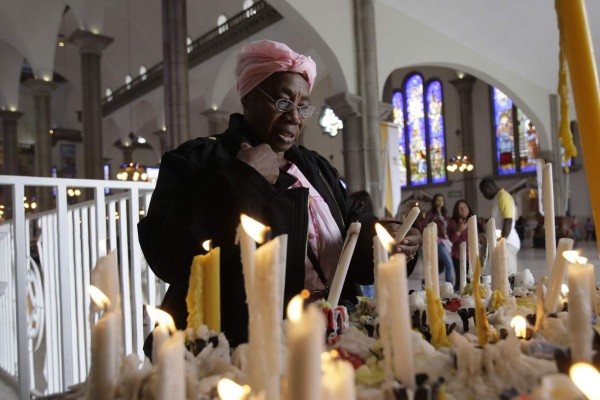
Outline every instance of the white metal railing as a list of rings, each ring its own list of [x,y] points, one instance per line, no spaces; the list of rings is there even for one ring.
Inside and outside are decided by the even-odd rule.
[[[154,185],[149,183],[12,176],[0,176],[0,185],[4,191],[12,194],[12,218],[0,225],[0,305],[2,312],[0,328],[0,368],[18,381],[19,398],[28,400],[31,394],[44,395],[62,392],[72,385],[84,381],[89,370],[91,341],[90,299],[87,293],[91,271],[99,257],[110,251],[117,251],[121,285],[124,342],[126,353],[143,354],[143,304],[156,305],[156,300],[164,295],[165,285],[157,279],[148,267],[138,244],[137,225],[141,215],[147,210]],[[49,211],[26,215],[23,200],[25,189],[54,187],[56,207]],[[93,192],[93,199],[76,205],[67,205],[67,189],[74,187]],[[104,195],[107,189],[117,194]]]

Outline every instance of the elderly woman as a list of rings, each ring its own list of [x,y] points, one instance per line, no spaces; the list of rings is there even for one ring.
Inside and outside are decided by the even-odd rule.
[[[376,217],[363,209],[361,204],[350,199],[341,185],[337,171],[323,157],[295,144],[307,119],[314,115],[315,107],[310,104],[310,93],[315,80],[316,68],[312,59],[294,52],[284,44],[263,40],[245,45],[240,52],[236,69],[237,87],[244,113],[231,115],[228,129],[222,134],[192,140],[163,155],[158,181],[147,216],[138,223],[139,239],[146,258],[157,276],[171,285],[161,307],[171,314],[179,328],[185,328],[187,313],[185,299],[193,256],[204,252],[199,245],[206,239],[212,239],[214,245],[221,247],[221,311],[222,329],[234,346],[246,341],[248,316],[239,247],[234,243],[241,212],[271,227],[274,235],[288,234],[286,277],[284,298],[285,304],[303,289],[325,293],[332,281],[348,225],[356,220],[363,224],[341,297],[355,301],[358,285],[373,283],[372,241]],[[412,257],[418,248],[422,237],[413,229],[403,242],[397,244],[397,249]],[[387,228],[392,231],[399,227],[391,223]]]

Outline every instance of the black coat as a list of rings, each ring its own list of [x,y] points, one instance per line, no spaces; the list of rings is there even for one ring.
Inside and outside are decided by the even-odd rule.
[[[187,293],[190,267],[194,256],[204,252],[200,246],[204,240],[213,239],[213,246],[221,247],[221,300],[222,330],[234,346],[247,340],[247,327],[248,315],[239,247],[233,243],[241,212],[271,227],[274,236],[288,234],[286,277],[284,305],[304,288],[308,218],[308,188],[289,189],[296,179],[282,170],[276,183],[272,185],[252,167],[235,158],[242,142],[257,145],[245,126],[242,115],[232,114],[227,132],[219,135],[191,140],[163,156],[158,180],[147,215],[138,224],[139,241],[147,261],[157,276],[171,285],[161,307],[172,315],[179,330],[186,327],[187,312],[185,298]],[[303,147],[294,145],[285,155],[286,159],[296,164],[302,172],[327,203],[344,238],[350,222],[362,222],[362,227],[346,280],[342,296],[355,301],[357,284],[372,284],[373,277],[372,239],[374,235],[374,215],[363,212],[362,204],[353,201],[342,186],[337,172],[325,158]]]

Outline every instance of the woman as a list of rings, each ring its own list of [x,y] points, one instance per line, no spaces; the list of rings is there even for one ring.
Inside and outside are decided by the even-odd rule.
[[[427,212],[421,226],[421,233],[426,226],[426,225],[432,222],[436,223],[438,230],[438,268],[440,273],[445,271],[445,280],[454,284],[455,278],[455,272],[451,258],[451,252],[452,244],[447,235],[447,224],[445,202],[444,195],[437,193],[432,199],[431,206],[431,210]]]
[[[458,287],[460,276],[459,277],[460,265],[460,246],[463,242],[468,244],[468,219],[473,215],[470,207],[465,199],[460,199],[455,204],[453,210],[452,217],[448,222],[447,234],[452,244],[452,249],[451,253],[456,279],[456,283],[455,287]]]

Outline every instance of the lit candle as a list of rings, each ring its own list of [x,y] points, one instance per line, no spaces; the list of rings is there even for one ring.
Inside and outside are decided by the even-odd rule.
[[[97,288],[90,285],[88,289],[91,297],[94,303],[103,310],[103,314],[92,330],[91,357],[91,366],[88,380],[89,384],[87,391],[89,400],[112,400],[115,396],[115,388],[117,387],[120,367],[123,355],[121,325],[122,327],[121,314],[119,311],[109,311],[111,304],[109,299]]]
[[[184,344],[185,340],[185,332],[176,330],[174,322],[171,316],[162,310],[146,305],[149,316],[159,324],[153,334],[153,361],[158,367],[157,400],[186,400],[185,375],[185,348]]]
[[[420,215],[420,211],[419,207],[414,206],[410,211],[399,230],[397,232],[395,236],[395,240],[399,243],[403,240],[410,229],[419,215]]]
[[[467,259],[467,243],[463,241],[460,245],[460,253],[459,286],[459,293],[462,293],[466,285]]]
[[[496,233],[495,218],[490,218],[486,224],[486,237],[487,235],[488,258],[490,261],[491,266],[493,262],[493,254],[497,239]]]
[[[378,309],[385,312],[379,314],[380,328],[384,327],[391,338],[391,352],[387,348],[387,354],[392,353],[394,373],[394,377],[412,389],[416,389],[413,351],[411,338],[412,330],[408,300],[408,292],[406,266],[406,258],[404,254],[395,254],[390,257],[389,262],[377,265],[378,273],[377,292]],[[381,225],[376,224],[377,236],[387,251],[391,251],[394,240]],[[390,345],[384,341],[384,345]],[[379,307],[380,303],[384,307]]]
[[[354,373],[354,369],[351,363],[345,360],[340,359],[337,351],[333,350],[329,352],[322,353],[322,361],[321,365],[323,374],[321,379],[322,391],[322,397],[325,399],[348,400],[354,400],[356,396]]]
[[[518,315],[514,317],[513,318],[510,324],[512,328],[514,328],[516,336],[519,338],[526,338],[527,334],[527,321],[524,316]]]
[[[310,399],[319,400],[321,396],[321,354],[324,349],[325,323],[323,314],[315,304],[310,304],[305,310],[303,306],[304,300],[310,294],[304,290],[302,296],[298,295],[293,298],[288,305],[287,310],[288,323],[287,328],[287,375],[288,383],[286,400],[303,400]]]
[[[282,370],[280,358],[281,350],[281,327],[282,295],[283,291],[280,287],[284,282],[279,278],[285,267],[285,249],[282,243],[287,243],[287,234],[275,238],[265,243],[254,252],[253,271],[248,268],[249,279],[253,282],[246,287],[252,287],[251,292],[247,292],[249,319],[249,346],[248,353],[250,369],[248,373],[252,391],[257,394],[264,390],[266,399],[276,399],[280,397],[279,377]],[[270,228],[242,215],[242,224],[244,231],[258,243],[264,243]]]
[[[353,222],[348,229],[342,250],[342,251],[335,273],[328,298],[328,301],[332,308],[335,308],[338,304],[341,293],[353,253],[357,242],[361,227],[361,224],[357,222]]]
[[[433,223],[428,224],[423,233],[423,252],[425,276],[425,287],[431,289],[436,299],[440,297],[439,281],[438,262],[437,233],[437,224]]]
[[[550,281],[548,285],[548,289],[545,296],[545,308],[548,313],[555,313],[558,304],[561,287],[564,281],[565,274],[567,265],[567,261],[563,255],[564,251],[572,250],[574,243],[573,239],[565,238],[561,238],[558,243],[557,250],[552,268],[551,269]]]
[[[571,379],[582,393],[590,400],[600,400],[600,391],[598,385],[600,381],[600,372],[593,366],[586,363],[578,362],[571,366],[569,371],[569,375]]]
[[[508,298],[509,292],[509,285],[507,269],[506,240],[505,238],[500,238],[491,255],[492,289],[495,291],[499,291],[505,299]]]
[[[247,400],[250,396],[251,390],[248,385],[239,385],[231,380],[227,378],[223,378],[218,381],[217,390],[220,400]]]
[[[571,251],[563,252],[565,258],[569,261],[568,272],[569,298],[569,310],[568,317],[569,335],[571,343],[571,360],[574,362],[591,362],[592,358],[592,350],[593,330],[591,326],[591,308],[589,290],[589,272],[590,266],[587,262],[587,258],[577,256],[577,252]]]
[[[564,41],[572,91],[576,107],[577,119],[579,123],[579,134],[586,172],[596,232],[600,232],[600,181],[598,177],[600,170],[595,160],[600,152],[600,112],[600,95],[593,48],[584,4],[584,0],[556,1],[557,11]],[[600,235],[597,235],[597,239],[600,244]]]
[[[198,255],[194,257],[191,270],[188,293],[186,300],[188,315],[187,323],[189,328],[195,333],[200,326],[206,324],[212,331],[221,332],[220,287],[220,251],[219,246],[211,250],[211,240],[203,242],[203,247],[209,252],[204,255]]]
[[[476,261],[479,257],[478,229],[477,228],[477,216],[473,214],[468,220],[468,248],[469,254],[470,276],[472,277],[475,269]]]
[[[90,280],[92,284],[102,292],[109,300],[108,310],[112,311],[120,309],[120,283],[117,256],[116,250],[113,250],[105,256],[98,258],[95,266],[92,271]]]
[[[544,213],[545,243],[546,253],[546,261],[549,276],[551,274],[556,252],[555,220],[554,215],[553,177],[552,170],[552,164],[548,163],[543,168],[542,198]]]

